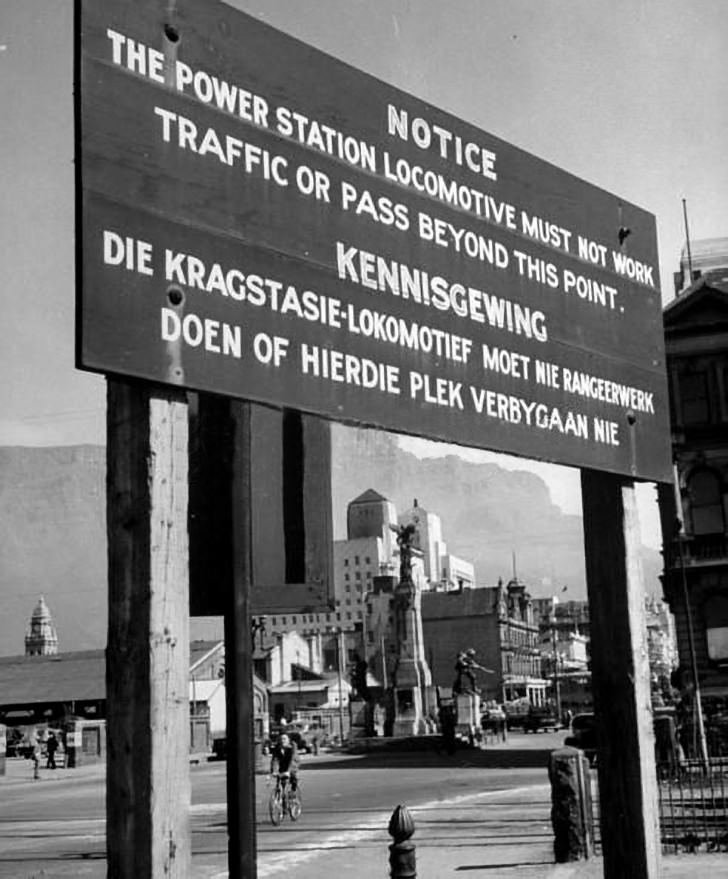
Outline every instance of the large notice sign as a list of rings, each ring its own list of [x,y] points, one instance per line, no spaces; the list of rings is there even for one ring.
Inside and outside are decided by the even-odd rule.
[[[77,24],[78,366],[222,394],[450,442],[661,481],[671,479],[666,386],[654,217],[639,208],[219,2],[180,0],[170,21],[167,0],[131,4],[113,0],[82,0]]]

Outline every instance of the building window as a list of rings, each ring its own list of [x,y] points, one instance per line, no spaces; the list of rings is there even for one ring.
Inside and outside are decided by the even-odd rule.
[[[708,422],[710,418],[710,411],[707,374],[701,371],[681,374],[679,378],[679,393],[683,424],[696,424]]]
[[[346,568],[349,564],[349,560],[348,558],[344,558],[343,563]]]
[[[724,525],[722,489],[719,477],[715,472],[707,469],[701,469],[692,474],[688,481],[688,492],[693,535],[702,535],[723,533],[725,529]]]
[[[706,635],[708,656],[712,661],[724,663],[728,663],[728,596],[722,595],[712,595],[705,603],[703,609],[706,626]]]
[[[365,562],[367,565],[370,564],[371,560],[369,556],[366,556],[365,558]]]
[[[344,576],[344,580],[347,582],[348,582],[350,578],[348,573],[347,572]]]
[[[355,564],[358,565],[360,564],[360,558],[357,554],[354,559]]]

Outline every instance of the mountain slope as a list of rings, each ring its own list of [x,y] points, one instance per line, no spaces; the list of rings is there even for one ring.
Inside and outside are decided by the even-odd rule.
[[[548,595],[568,586],[568,598],[585,598],[581,517],[565,514],[551,501],[546,484],[528,471],[507,471],[494,464],[474,464],[455,457],[421,459],[400,449],[393,435],[335,425],[334,429],[333,496],[336,538],[345,538],[346,504],[370,487],[392,500],[400,512],[412,506],[413,500],[441,517],[444,538],[451,553],[474,563],[479,585],[491,585],[512,575],[514,555],[518,576],[527,583],[533,595]],[[25,628],[39,595],[44,595],[54,617],[61,651],[102,647],[106,639],[105,449],[99,446],[35,448],[0,446],[0,601],[0,656],[23,653]],[[648,591],[659,591],[660,553],[646,549],[642,555]]]
[[[104,449],[96,445],[44,448],[0,447],[0,594],[3,610],[0,616],[0,655],[23,654],[25,629],[39,595],[45,595],[58,631],[60,651],[104,646],[106,637],[106,562]]]

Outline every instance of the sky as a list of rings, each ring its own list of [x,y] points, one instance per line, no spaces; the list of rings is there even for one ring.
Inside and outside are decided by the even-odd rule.
[[[236,0],[232,5],[397,87],[645,209],[656,215],[664,303],[673,297],[672,279],[685,239],[682,199],[686,200],[692,239],[728,236],[728,162],[724,161],[728,130],[728,79],[725,75],[725,36],[728,32],[728,4],[721,0],[463,0],[451,4],[430,0]],[[38,445],[104,442],[104,380],[74,369],[74,212],[72,49],[72,0],[1,0],[0,9],[0,263],[2,267],[0,339],[0,445]],[[463,450],[464,456],[537,471],[546,479],[556,502],[569,512],[580,511],[577,470]],[[655,491],[649,486],[639,492],[644,541],[657,546]],[[451,448],[406,438],[402,445],[423,456],[451,452]]]

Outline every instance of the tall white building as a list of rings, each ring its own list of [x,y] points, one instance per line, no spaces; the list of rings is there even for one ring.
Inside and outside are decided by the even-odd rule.
[[[347,538],[334,542],[334,607],[327,611],[276,615],[267,620],[268,631],[277,632],[295,630],[303,636],[321,635],[324,672],[338,666],[340,652],[344,666],[370,652],[390,636],[385,632],[390,624],[390,612],[370,599],[371,614],[367,618],[367,598],[374,592],[374,579],[379,577],[399,579],[399,548],[397,542],[397,527],[413,523],[416,527],[415,546],[423,555],[417,554],[413,574],[425,590],[448,591],[474,587],[474,565],[449,554],[442,533],[441,517],[423,509],[416,501],[411,509],[399,516],[393,503],[375,490],[369,489],[349,503],[347,509]]]
[[[281,615],[270,618],[270,625],[277,630],[294,628],[302,633],[325,631],[337,628],[353,631],[357,623],[362,625],[364,597],[372,588],[373,577],[394,572],[398,569],[398,552],[395,533],[391,526],[397,526],[397,516],[394,504],[374,490],[370,489],[349,503],[347,510],[347,539],[334,541],[334,589],[335,607],[327,612]]]
[[[702,278],[711,283],[725,283],[728,278],[728,238],[722,238],[700,239],[694,240],[684,246],[681,253],[680,268],[674,275],[675,294],[677,298],[696,281]]]

